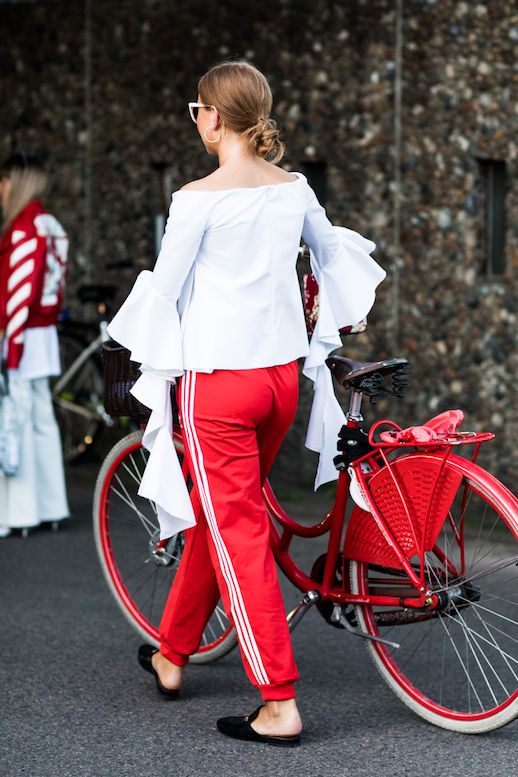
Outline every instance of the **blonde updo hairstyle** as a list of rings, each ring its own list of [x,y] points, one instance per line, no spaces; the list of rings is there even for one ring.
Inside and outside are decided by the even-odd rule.
[[[215,106],[225,127],[248,140],[249,150],[275,164],[284,156],[285,146],[280,140],[275,121],[269,116],[272,106],[272,94],[267,79],[259,70],[249,63],[239,61],[219,64],[209,70],[198,82],[198,92],[203,103]]]

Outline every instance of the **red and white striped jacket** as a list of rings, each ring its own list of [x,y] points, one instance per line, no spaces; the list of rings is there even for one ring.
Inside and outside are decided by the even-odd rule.
[[[18,367],[22,356],[24,344],[24,333],[27,328],[49,326],[57,323],[63,293],[68,246],[68,237],[55,217],[46,212],[39,201],[33,200],[17,215],[3,235],[0,244],[0,329],[4,330],[8,342],[7,367],[14,370]]]

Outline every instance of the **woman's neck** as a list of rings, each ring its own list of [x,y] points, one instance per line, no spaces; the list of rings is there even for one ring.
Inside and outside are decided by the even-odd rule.
[[[245,141],[239,138],[230,136],[221,141],[216,152],[218,159],[219,166],[227,165],[235,163],[239,164],[255,162],[258,158],[255,154],[251,153]]]

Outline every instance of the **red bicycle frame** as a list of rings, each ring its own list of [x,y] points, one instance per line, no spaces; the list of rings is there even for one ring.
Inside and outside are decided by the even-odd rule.
[[[425,547],[424,535],[417,537],[414,521],[397,479],[391,469],[390,453],[404,446],[374,441],[373,434],[381,424],[388,423],[394,427],[392,422],[380,421],[372,428],[369,440],[376,450],[363,456],[354,462],[354,471],[372,508],[369,515],[355,506],[351,516],[375,522],[384,539],[397,561],[397,567],[407,573],[405,578],[379,579],[381,589],[385,581],[387,589],[402,588],[409,592],[409,582],[415,589],[415,595],[400,596],[384,594],[367,596],[352,593],[345,588],[346,575],[342,575],[343,585],[339,590],[335,584],[337,563],[341,553],[350,481],[349,473],[344,469],[339,474],[334,504],[323,520],[312,526],[301,525],[290,518],[277,501],[269,482],[264,484],[263,497],[270,516],[271,546],[277,562],[288,579],[302,592],[316,590],[322,600],[339,605],[366,604],[374,606],[403,607],[432,610],[439,605],[438,597],[429,591],[426,584],[425,551],[432,550],[443,564],[447,562],[452,578],[461,575],[463,570],[457,570],[435,542],[430,548]],[[418,571],[410,562],[409,554],[404,551],[375,502],[368,497],[369,491],[360,463],[378,458],[377,470],[387,472],[399,497],[403,514],[409,527],[420,562]],[[329,537],[322,580],[315,580],[300,569],[289,552],[292,537],[313,538],[323,535],[329,531]],[[447,461],[453,465],[458,457],[450,455],[453,445],[470,443],[476,446],[472,460],[474,464],[481,442],[494,438],[490,433],[471,434],[453,434],[445,446],[438,447],[437,443],[420,445],[419,449],[431,449],[422,451],[423,462],[435,466],[434,480],[431,492],[435,493]],[[350,411],[347,416],[346,428],[359,428],[360,398],[353,394]],[[461,567],[464,567],[463,550],[463,519],[455,530],[461,550]],[[424,524],[429,522],[433,500],[429,499]],[[443,516],[439,515],[439,523],[452,519],[448,508]],[[461,478],[459,473],[458,480],[454,479],[452,493],[456,491]],[[464,515],[466,497],[464,496],[460,516]],[[460,459],[465,468],[467,461]]]
[[[269,483],[263,487],[263,497],[271,518],[271,545],[276,561],[288,579],[301,591],[317,590],[322,600],[327,600],[339,605],[356,604],[365,604],[385,606],[429,607],[426,592],[417,597],[375,596],[364,596],[337,589],[333,584],[336,571],[336,564],[340,553],[342,536],[346,515],[346,508],[350,479],[346,472],[341,472],[338,479],[336,498],[333,507],[323,520],[314,526],[302,526],[291,519],[279,504]],[[329,531],[330,536],[327,550],[323,578],[322,582],[316,581],[303,572],[288,552],[291,541],[294,536],[311,538],[323,535]],[[393,588],[399,582],[391,580],[390,584]],[[282,531],[277,528],[275,521],[281,525]],[[402,581],[407,587],[409,581]]]

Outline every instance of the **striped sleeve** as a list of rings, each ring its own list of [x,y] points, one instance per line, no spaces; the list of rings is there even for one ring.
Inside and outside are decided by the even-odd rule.
[[[41,285],[45,267],[46,247],[45,239],[39,236],[34,231],[29,234],[25,233],[13,245],[9,255],[7,271],[5,307],[6,330],[5,334],[8,344],[7,366],[11,369],[17,368],[22,357],[24,341],[24,335],[31,306],[41,290]]]

